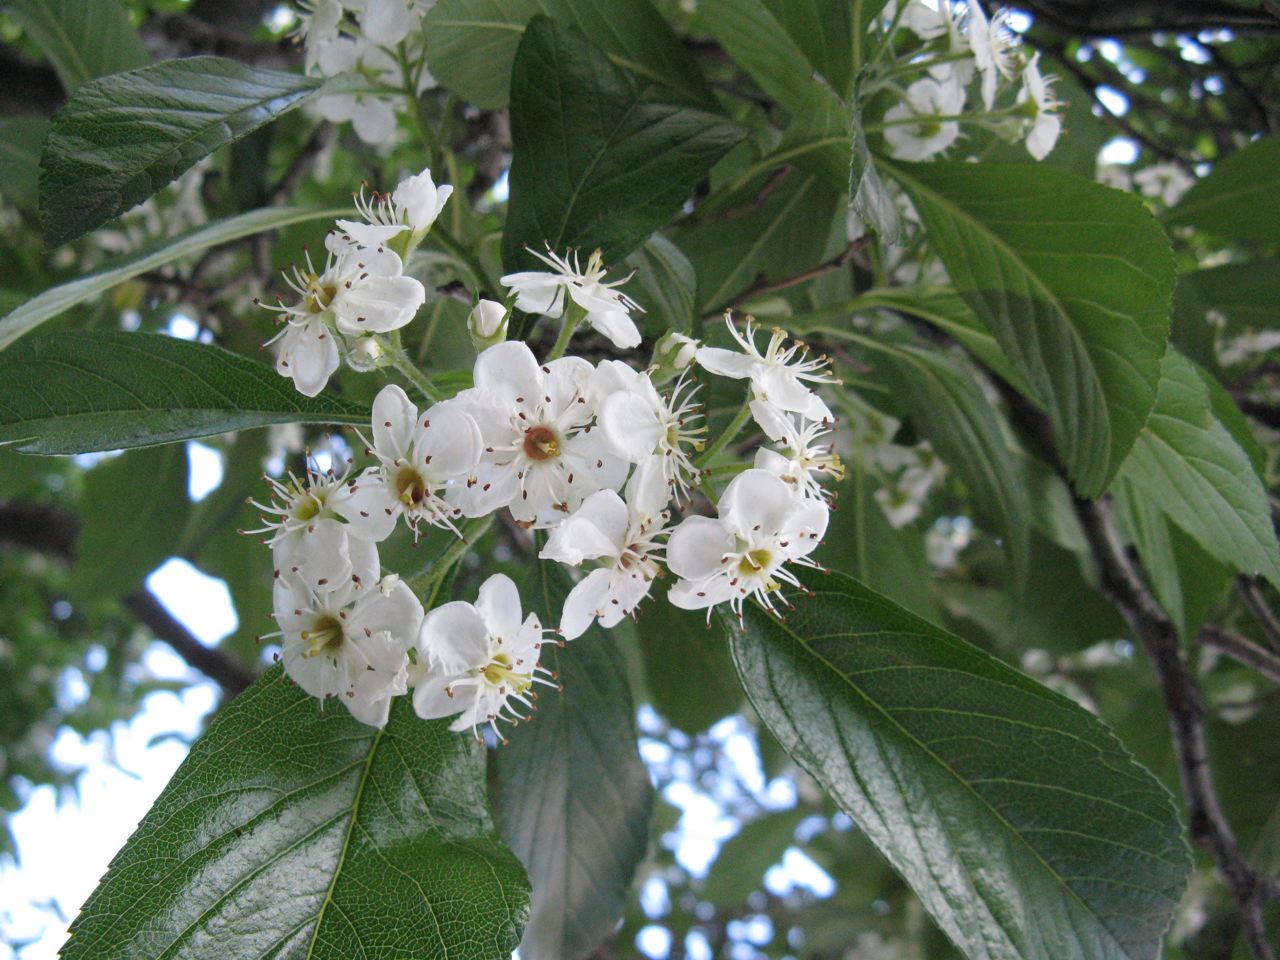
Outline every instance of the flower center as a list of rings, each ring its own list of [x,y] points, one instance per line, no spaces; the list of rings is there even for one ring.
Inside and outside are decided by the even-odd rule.
[[[488,685],[495,688],[507,685],[518,695],[522,694],[532,686],[532,675],[517,672],[514,667],[509,654],[501,652],[494,656],[482,671],[482,676]]]
[[[426,481],[416,469],[410,466],[400,468],[396,476],[396,487],[399,500],[406,506],[411,507],[420,505],[429,495],[429,491]]]
[[[560,441],[556,434],[551,428],[544,426],[530,427],[526,432],[523,443],[524,452],[531,459],[537,461],[544,461],[558,457],[560,453]]]
[[[308,279],[306,303],[307,309],[312,313],[319,313],[324,311],[329,305],[338,292],[335,284],[331,283],[322,284],[318,275],[311,273]]]
[[[745,552],[739,561],[738,572],[744,575],[755,575],[765,570],[770,566],[772,559],[769,549],[759,548]]]
[[[323,654],[335,655],[341,649],[344,639],[344,632],[341,623],[333,616],[327,614],[317,617],[311,629],[302,631],[301,638],[308,644],[304,656],[311,657]]]

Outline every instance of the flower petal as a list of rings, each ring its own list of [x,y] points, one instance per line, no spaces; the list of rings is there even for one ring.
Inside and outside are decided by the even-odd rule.
[[[512,642],[520,629],[523,618],[522,606],[518,591],[513,581],[504,574],[496,574],[489,577],[480,587],[476,607],[488,628],[490,635],[502,639],[506,642]]]
[[[667,545],[667,563],[672,572],[685,579],[702,579],[716,574],[722,567],[722,559],[733,549],[735,542],[733,532],[720,520],[698,516],[689,516],[673,530]]]
[[[591,625],[607,604],[610,585],[610,572],[602,568],[593,571],[573,588],[565,599],[561,614],[560,631],[565,640],[574,640],[583,634]]]

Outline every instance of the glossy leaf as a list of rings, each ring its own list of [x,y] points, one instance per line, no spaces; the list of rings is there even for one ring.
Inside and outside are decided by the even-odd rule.
[[[721,615],[744,686],[760,717],[793,757],[817,779],[904,877],[945,932],[969,956],[990,960],[1155,959],[1191,863],[1170,794],[1136,763],[1101,722],[1073,703],[841,574],[812,573],[803,578],[815,595],[800,598],[784,623],[749,604],[743,624],[730,614]]]
[[[496,758],[500,793],[499,820],[503,837],[527,868],[533,889],[532,909],[520,949],[524,960],[577,960],[591,952],[612,930],[622,911],[635,869],[645,855],[653,796],[646,769],[638,754],[633,707],[618,638],[596,626],[561,649],[551,645],[542,647],[542,663],[558,674],[564,691],[543,690],[532,722],[514,728]],[[530,574],[520,593],[545,624],[556,624],[569,585],[562,569],[545,562]]]
[[[1217,163],[1211,173],[1191,187],[1165,218],[1173,225],[1189,225],[1230,240],[1268,242],[1280,242],[1280,136],[1270,136],[1259,139]]]
[[[132,24],[127,10],[116,0],[8,0],[7,11],[50,60],[65,91],[71,95],[83,84],[96,78],[145,65],[151,60]]]
[[[719,108],[708,84],[677,36],[649,0],[611,0],[607,5],[595,0],[441,0],[426,14],[424,28],[432,74],[445,86],[481,108],[496,109],[508,104],[511,85],[511,66],[526,25],[534,15],[541,13],[561,24],[578,28],[592,43],[604,50],[615,65],[639,78],[663,84],[676,96],[712,110]]]
[[[1142,431],[1121,472],[1141,495],[1149,497],[1177,524],[1198,541],[1209,553],[1243,573],[1263,576],[1280,585],[1280,549],[1272,523],[1267,493],[1247,454],[1213,412],[1209,390],[1192,363],[1171,349],[1163,361],[1159,397],[1147,425]]]
[[[526,248],[582,248],[583,257],[599,246],[608,265],[619,261],[677,212],[697,182],[724,153],[744,135],[742,130],[722,116],[674,101],[661,85],[624,72],[579,34],[539,16],[531,22],[521,42],[513,68],[511,118],[514,149],[510,178],[511,192],[502,252],[507,269],[539,269],[543,266]]]
[[[396,700],[387,728],[378,731],[355,720],[338,704],[323,705],[284,680],[275,667],[221,713],[184,762],[82,909],[62,956],[67,960],[179,956],[292,957],[383,960],[497,960],[509,957],[517,942],[527,906],[528,883],[517,861],[495,836],[484,803],[484,749],[471,738],[447,731],[447,721],[427,722],[416,718],[406,696]]]
[[[57,247],[102,224],[151,196],[202,158],[297,107],[319,89],[321,81],[298,74],[261,70],[218,57],[195,57],[162,62],[85,84],[54,117],[41,161],[40,206],[46,246]]]
[[[944,262],[957,290],[985,322],[1050,417],[1055,443],[1080,495],[1095,496],[1102,492],[1127,454],[1153,405],[1169,328],[1169,309],[1176,271],[1167,238],[1144,206],[1135,198],[1062,172],[1029,164],[978,164],[944,162],[918,165],[894,164],[888,168],[914,200],[930,244]]]
[[[118,284],[207,248],[270,230],[313,220],[326,220],[351,214],[350,208],[272,208],[254,211],[201,226],[170,240],[162,241],[152,248],[112,262],[102,269],[45,291],[0,318],[0,350],[46,321],[78,304],[102,294]]]
[[[56,333],[34,338],[0,355],[0,443],[12,443],[25,453],[62,454],[145,446],[279,423],[367,423],[367,407],[322,396],[307,398],[297,393],[292,382],[265,365],[216,347],[153,334],[96,331]]]

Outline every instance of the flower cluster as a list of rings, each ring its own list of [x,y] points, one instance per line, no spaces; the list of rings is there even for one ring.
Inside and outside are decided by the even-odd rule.
[[[919,0],[908,0],[903,4],[889,3],[883,18],[892,33],[901,27],[916,38],[876,84],[896,92],[899,100],[885,112],[882,127],[891,155],[905,160],[923,160],[949,149],[961,136],[961,122],[974,122],[1009,138],[1024,138],[1028,152],[1039,161],[1053,149],[1061,130],[1060,103],[1052,96],[1051,78],[1040,75],[1038,54],[1025,58],[1009,25],[1009,12],[1000,9],[989,20],[977,3],[967,3],[965,18],[959,19],[948,0],[932,5]],[[968,88],[977,78],[981,108],[966,114]],[[1013,105],[997,110],[996,102],[1001,90],[1016,87]],[[903,87],[901,79],[915,76],[914,80]]]
[[[561,321],[562,331],[550,358],[541,361],[524,341],[504,340],[508,309],[493,301],[479,301],[467,323],[478,352],[470,386],[421,408],[396,383],[384,386],[373,401],[368,434],[361,433],[368,466],[272,481],[272,502],[259,505],[274,558],[276,632],[288,676],[314,696],[340,698],[364,723],[385,724],[392,698],[411,691],[415,711],[424,718],[452,717],[457,730],[528,718],[540,685],[557,681],[538,661],[546,630],[535,615],[524,616],[515,585],[501,574],[484,581],[475,603],[451,601],[426,612],[408,584],[380,567],[379,546],[403,523],[415,536],[434,526],[461,537],[460,523],[504,510],[516,527],[545,532],[538,557],[584,570],[561,609],[556,642],[576,640],[596,622],[606,629],[633,615],[668,568],[676,579],[667,596],[678,607],[707,611],[724,602],[739,615],[750,597],[777,614],[783,585],[801,586],[792,567],[815,566],[810,557],[827,529],[830,494],[821,481],[844,473],[829,437],[834,417],[814,388],[833,382],[827,360],[775,329],[763,344],[754,322],[725,321],[734,349],[706,346],[673,331],[657,342],[652,365],[640,370],[621,360],[562,355],[582,322],[625,350],[640,343],[633,303],[607,276],[598,250],[585,261],[549,251],[540,258],[551,270],[515,273],[502,278],[515,306]],[[363,222],[339,221],[324,270],[296,271],[297,304],[278,306],[286,324],[279,366],[305,392],[318,392],[337,363],[336,342],[380,336],[407,323],[423,300],[420,284],[404,276],[400,254],[422,237],[447,194],[424,173],[374,203],[362,203]],[[738,417],[711,447],[691,374],[694,368],[746,382],[747,394]],[[727,443],[752,419],[766,439],[751,462],[724,463]],[[733,476],[718,497],[704,465]],[[714,517],[700,512],[699,492],[713,502]]]
[[[371,89],[329,94],[318,99],[316,109],[327,121],[352,123],[357,135],[368,144],[382,144],[393,136],[396,126],[396,108],[401,98],[373,91],[377,89],[407,90],[416,95],[436,85],[423,63],[422,18],[431,4],[424,0],[304,0],[296,34],[305,47],[306,72],[326,78],[348,73],[364,75]]]

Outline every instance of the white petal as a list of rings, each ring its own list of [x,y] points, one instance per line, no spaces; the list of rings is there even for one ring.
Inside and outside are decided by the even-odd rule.
[[[596,569],[574,587],[566,598],[563,606],[559,628],[564,640],[574,640],[583,634],[592,624],[597,616],[607,606],[610,584],[610,572],[605,569]]]
[[[795,508],[796,492],[778,477],[766,471],[752,468],[734,478],[722,494],[718,507],[721,517],[728,527],[745,540],[754,541],[759,537],[771,538],[782,529]]]
[[[750,376],[756,362],[752,357],[737,351],[711,347],[702,347],[698,349],[696,357],[698,364],[711,373],[736,379],[740,379]]]
[[[360,20],[360,29],[364,36],[373,43],[386,46],[394,46],[407,36],[414,23],[414,19],[405,0],[368,0],[364,7]]]
[[[400,515],[401,505],[396,494],[378,468],[370,468],[354,482],[354,490],[351,485],[344,486],[330,495],[327,502],[328,506],[350,523],[354,530],[367,540],[378,542],[385,540],[392,532]]]
[[[474,368],[474,381],[477,388],[490,393],[504,402],[514,403],[517,397],[532,399],[539,396],[542,388],[542,373],[532,351],[522,341],[506,341],[488,348],[478,356]]]
[[[513,581],[504,574],[496,574],[489,577],[480,587],[476,607],[488,628],[491,635],[503,638],[505,642],[511,643],[520,630],[523,614],[519,593]]]
[[[356,634],[366,631],[373,634],[386,633],[405,649],[417,639],[423,616],[422,604],[405,583],[397,580],[385,594],[377,583],[367,583],[365,595],[348,616],[349,629]]]
[[[787,415],[773,403],[758,399],[752,399],[750,403],[750,409],[753,418],[769,439],[776,442],[782,440],[787,435]]]
[[[599,424],[615,453],[634,463],[639,463],[654,453],[663,434],[664,428],[658,417],[658,412],[644,399],[635,393],[614,393],[604,399],[599,411]]]
[[[359,96],[352,120],[355,131],[363,142],[377,145],[386,141],[394,134],[396,127],[396,118],[392,105],[383,97]]]
[[[457,676],[487,663],[489,646],[488,640],[489,630],[481,614],[472,604],[461,601],[452,601],[439,606],[426,613],[419,630],[417,648],[431,670],[438,668],[447,676]]]
[[[371,277],[355,284],[351,289],[340,292],[332,304],[338,328],[344,333],[353,334],[389,332],[410,323],[425,300],[425,289],[417,279],[405,276],[385,277]]]
[[[628,524],[628,508],[612,490],[604,490],[593,494],[585,500],[575,513],[554,529],[539,557],[556,560],[571,565],[576,565],[587,559],[618,556],[623,548]]]
[[[667,558],[669,569],[678,576],[688,579],[703,579],[717,573],[722,567],[722,558],[735,547],[735,539],[731,530],[720,520],[698,516],[690,516],[681,522],[670,535],[667,547]]]
[[[477,466],[483,450],[483,442],[479,428],[474,419],[459,406],[447,401],[432,407],[419,419],[413,451],[418,461],[416,465],[431,477],[443,480],[468,476]]]
[[[530,271],[504,275],[499,282],[518,293],[515,303],[516,308],[531,313],[557,318],[562,315],[564,302],[564,279],[558,275],[542,272]]]
[[[337,219],[336,224],[344,236],[363,247],[374,248],[384,244],[409,228],[404,224],[387,225],[367,223],[342,219]]]
[[[668,594],[668,599],[674,606],[684,609],[695,610],[704,609],[729,600],[735,595],[735,589],[730,585],[728,576],[717,576],[700,580],[681,580],[672,586]]]
[[[372,427],[374,447],[378,454],[391,460],[409,459],[419,411],[402,388],[392,383],[382,388],[375,398],[372,409]]]
[[[665,477],[664,457],[655,455],[642,460],[636,468],[627,484],[626,491],[627,503],[632,517],[639,519],[643,518],[654,519],[667,507],[671,497],[671,488]]]
[[[430,673],[419,681],[413,692],[413,704],[415,712],[420,718],[428,720],[451,716],[460,712],[468,706],[468,702],[460,697],[451,697],[446,690],[450,677],[435,673]]]
[[[303,324],[293,324],[282,339],[277,367],[277,371],[292,378],[298,391],[307,396],[316,396],[322,391],[340,363],[336,338],[320,319],[312,319]]]
[[[596,370],[583,358],[575,356],[567,356],[552,361],[546,365],[546,371],[543,381],[544,395],[540,398],[547,402],[549,408],[557,414],[567,409],[580,398],[588,399],[592,398],[592,385]],[[587,418],[579,411],[575,411],[575,418],[579,423]]]

